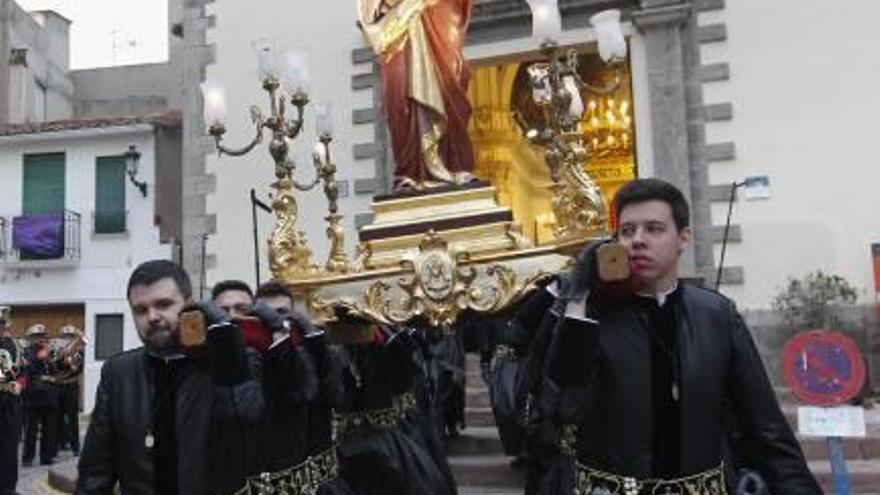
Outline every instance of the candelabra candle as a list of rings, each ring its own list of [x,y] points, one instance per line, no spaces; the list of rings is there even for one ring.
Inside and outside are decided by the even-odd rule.
[[[278,63],[274,44],[266,38],[261,38],[253,42],[253,48],[255,51],[257,58],[258,77],[261,82],[273,77],[278,77]]]
[[[221,124],[226,120],[227,112],[227,108],[225,96],[225,90],[221,84],[214,82],[207,82],[202,84],[202,88],[204,99],[204,111],[206,122],[211,126]]]
[[[332,116],[331,117],[332,110],[332,102],[326,101],[315,105],[316,123],[316,132],[318,136],[333,135]]]
[[[543,41],[551,40],[555,40],[561,32],[561,20],[558,7],[558,0],[527,0],[532,12],[533,24],[533,36]]]
[[[622,33],[620,22],[620,11],[616,10],[609,10],[598,13],[590,18],[590,23],[596,31],[597,35],[597,41],[600,57],[606,62],[623,60],[626,56],[627,50],[626,42]]]
[[[291,50],[284,53],[285,68],[283,79],[283,84],[286,91],[291,95],[302,94],[308,94],[310,83],[310,75],[308,67],[308,52],[304,50]]]

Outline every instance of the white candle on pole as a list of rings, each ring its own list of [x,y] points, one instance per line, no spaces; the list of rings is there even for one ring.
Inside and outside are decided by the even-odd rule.
[[[209,81],[201,84],[204,101],[204,114],[207,125],[221,124],[226,120],[227,112],[227,106],[225,96],[225,90],[222,85],[214,81]]]
[[[308,52],[302,49],[293,49],[285,52],[283,56],[284,64],[284,68],[283,83],[286,91],[291,95],[299,93],[308,95],[310,83]]]
[[[271,77],[278,77],[278,64],[276,51],[273,43],[269,40],[265,38],[260,38],[252,43],[257,57],[258,71],[258,76],[261,82]]]
[[[606,62],[614,60],[621,60],[626,57],[627,49],[626,42],[621,30],[620,17],[620,11],[615,9],[610,9],[596,14],[590,18],[590,23],[596,31],[600,57]]]
[[[316,121],[316,131],[319,136],[332,135],[333,131],[332,118],[332,104],[329,100],[315,105]]]
[[[558,0],[527,0],[532,12],[533,25],[533,36],[543,41],[552,41],[556,40],[561,32],[561,20],[558,5]]]

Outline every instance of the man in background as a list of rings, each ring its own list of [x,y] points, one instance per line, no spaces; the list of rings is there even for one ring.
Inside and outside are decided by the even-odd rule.
[[[54,371],[45,325],[35,324],[27,329],[26,334],[29,343],[25,352],[27,385],[23,395],[26,419],[25,438],[22,456],[22,466],[29,466],[33,464],[36,453],[36,442],[39,435],[40,465],[51,465],[57,452],[57,428],[58,398],[57,387],[52,383]]]

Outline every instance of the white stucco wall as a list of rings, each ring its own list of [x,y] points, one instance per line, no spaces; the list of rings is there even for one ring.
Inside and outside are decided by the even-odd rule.
[[[273,39],[279,50],[301,48],[310,50],[311,96],[312,104],[331,99],[335,139],[332,150],[339,171],[338,179],[349,182],[349,197],[339,199],[348,233],[347,244],[350,254],[354,252],[354,216],[369,210],[370,196],[354,196],[353,180],[374,177],[374,166],[371,160],[353,163],[352,144],[373,141],[371,126],[360,126],[356,130],[352,124],[352,108],[372,107],[372,90],[351,91],[351,78],[357,70],[351,62],[351,50],[363,46],[362,37],[355,25],[357,3],[352,0],[291,3],[283,0],[266,0],[256,9],[246,2],[216,2],[209,5],[209,13],[216,16],[216,27],[209,31],[209,42],[215,44],[216,63],[207,70],[207,79],[221,82],[226,86],[229,112],[226,145],[237,146],[253,138],[248,111],[251,104],[258,104],[268,116],[268,100],[256,75],[256,60],[251,43],[261,36]],[[216,175],[216,193],[208,197],[208,211],[217,215],[217,232],[208,242],[208,252],[217,255],[217,267],[209,271],[208,284],[227,278],[238,278],[254,284],[253,247],[249,190],[254,187],[263,201],[267,201],[274,172],[273,162],[267,151],[267,139],[246,157],[238,158],[209,156],[207,162],[208,172]],[[300,209],[300,229],[306,232],[313,251],[313,262],[325,263],[329,245],[325,236],[326,200],[321,189],[297,195]],[[292,146],[292,155],[298,167],[296,176],[305,183],[314,177],[310,154],[316,138],[314,108],[306,108],[305,130]],[[268,278],[265,242],[274,223],[274,217],[259,211],[262,281]]]
[[[768,307],[773,295],[789,276],[799,276],[816,269],[840,274],[864,290],[862,299],[872,302],[874,289],[870,244],[880,241],[880,195],[876,194],[880,177],[880,160],[876,146],[880,128],[880,58],[876,54],[880,39],[874,21],[880,13],[880,4],[874,0],[853,0],[849,2],[798,2],[778,0],[739,0],[726,2],[726,10],[700,15],[700,24],[726,22],[728,40],[702,47],[703,63],[730,62],[731,80],[704,84],[706,104],[732,102],[734,115],[731,122],[711,123],[706,127],[708,143],[732,141],[736,146],[737,160],[709,165],[711,183],[729,183],[755,173],[769,174],[773,198],[744,202],[742,194],[733,211],[733,222],[742,225],[742,243],[729,245],[726,264],[745,267],[745,285],[722,287],[744,307]],[[724,224],[727,204],[716,203],[713,208],[714,224]]]
[[[125,349],[137,347],[140,343],[127,304],[125,290],[128,277],[136,265],[149,259],[171,257],[170,247],[159,244],[158,229],[153,227],[155,177],[154,140],[151,126],[140,126],[131,128],[32,135],[19,139],[0,138],[0,215],[8,218],[22,213],[23,154],[65,152],[65,195],[66,209],[81,213],[81,262],[67,268],[0,262],[0,304],[23,305],[83,304],[85,308],[85,333],[90,343],[95,343],[95,314],[122,313],[125,319],[124,336]],[[94,234],[92,216],[95,206],[96,157],[123,154],[133,143],[141,153],[138,178],[150,184],[146,199],[126,180],[127,234]],[[102,363],[94,359],[94,346],[90,345],[86,354],[84,400],[85,412],[91,411]]]

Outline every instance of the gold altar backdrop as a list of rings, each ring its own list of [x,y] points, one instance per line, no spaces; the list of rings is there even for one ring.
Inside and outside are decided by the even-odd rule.
[[[517,111],[528,125],[541,118],[540,109],[532,100],[532,91],[526,69],[531,60],[521,60],[496,65],[474,66],[468,93],[473,109],[469,131],[474,145],[475,163],[474,172],[479,178],[491,181],[498,191],[499,202],[511,208],[517,221],[521,223],[524,236],[542,245],[553,239],[554,218],[550,201],[552,197],[550,171],[543,159],[542,149],[528,144],[513,116]],[[601,190],[610,213],[610,200],[622,184],[635,177],[636,165],[630,67],[627,59],[619,89],[601,97],[583,94],[585,111],[582,127],[590,152],[585,168]],[[595,54],[583,54],[578,59],[580,76],[584,81],[597,86],[607,85],[615,75]]]

